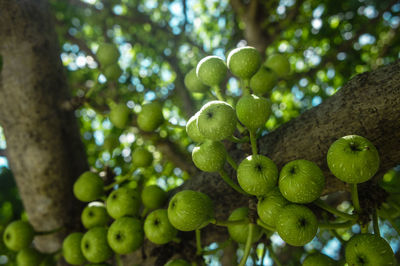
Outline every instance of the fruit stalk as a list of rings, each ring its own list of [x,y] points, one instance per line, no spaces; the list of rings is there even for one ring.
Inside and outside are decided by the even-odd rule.
[[[242,138],[238,138],[234,136],[232,136],[228,138],[229,140],[230,141],[236,143],[244,143],[249,141],[249,138],[246,136]],[[239,125],[238,123],[237,125]]]
[[[225,100],[222,94],[220,87],[217,85],[213,86],[212,88],[215,94],[217,99],[221,101],[225,101]]]
[[[136,167],[133,167],[125,176],[116,181],[115,181],[112,183],[106,186],[104,186],[104,191],[107,191],[112,189],[117,185],[119,185],[128,180],[129,180],[132,174],[136,169]]]
[[[319,223],[318,225],[320,229],[331,229],[346,228],[351,227],[355,222],[354,220],[350,220],[350,221],[338,223]]]
[[[250,139],[252,150],[253,155],[256,155],[258,152],[257,146],[257,142],[256,135],[254,131],[251,130],[249,131],[250,135]]]
[[[263,228],[269,231],[273,231],[272,232],[276,230],[276,229],[264,223],[261,219],[257,219],[257,225],[258,225]]]
[[[376,205],[375,207],[372,214],[373,220],[373,224],[374,234],[378,235],[379,237],[380,235],[379,224],[378,219]]]
[[[226,156],[227,161],[232,167],[233,169],[237,170],[238,166],[236,162],[234,160],[230,155],[231,154],[227,153],[227,158]]]
[[[121,259],[119,254],[116,254],[115,257],[117,266],[123,266],[123,263]]]
[[[244,252],[243,258],[241,260],[239,266],[244,266],[246,263],[248,257],[250,253],[252,240],[252,237],[255,226],[255,224],[251,223],[249,223],[248,228],[249,226],[249,231],[246,242]]]
[[[361,209],[359,201],[358,192],[357,183],[353,184],[351,184],[351,195],[354,208],[356,212],[360,212]]]
[[[318,198],[315,202],[314,200],[314,204],[328,212],[329,212],[339,217],[341,217],[347,220],[356,220],[358,216],[345,213],[338,210],[337,209],[330,206],[323,201],[319,199]]]
[[[244,219],[244,220],[226,221],[219,221],[215,220],[211,221],[211,223],[218,226],[222,226],[227,227],[229,225],[233,225],[248,224],[248,220]]]
[[[196,229],[195,231],[196,241],[196,254],[198,255],[202,254],[201,238],[201,233],[200,229]]]
[[[249,194],[247,193],[240,187],[235,183],[233,181],[228,175],[223,169],[219,171],[219,173],[223,180],[230,186],[235,190],[240,193],[245,195],[248,196]]]
[[[250,88],[249,83],[250,85],[250,80],[248,79],[244,79],[246,80],[242,80],[241,83],[243,90],[243,95],[247,95],[251,94]]]
[[[278,258],[273,250],[273,249],[271,245],[268,245],[269,256],[270,256],[276,265],[277,266],[282,266],[282,265],[278,259]]]

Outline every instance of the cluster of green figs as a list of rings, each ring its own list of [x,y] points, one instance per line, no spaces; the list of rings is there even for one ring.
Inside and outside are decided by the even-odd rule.
[[[341,212],[320,199],[325,187],[325,175],[315,162],[299,159],[288,162],[279,170],[276,164],[268,157],[258,153],[257,135],[264,127],[271,113],[271,102],[264,96],[269,93],[279,79],[287,77],[290,71],[289,61],[282,55],[271,55],[263,64],[260,53],[254,47],[242,47],[231,50],[226,61],[216,56],[205,57],[185,76],[185,84],[191,92],[206,92],[210,88],[217,100],[208,102],[187,122],[186,133],[197,145],[192,152],[192,159],[197,168],[205,172],[217,172],[228,185],[243,195],[257,200],[257,209],[253,210],[246,206],[233,210],[226,221],[216,221],[214,204],[210,197],[203,192],[191,190],[180,190],[168,200],[168,193],[156,185],[133,189],[123,178],[107,186],[99,174],[88,171],[82,174],[74,184],[73,191],[77,199],[88,204],[82,212],[81,221],[87,231],[70,233],[63,241],[62,256],[71,265],[105,265],[116,254],[127,254],[139,249],[146,239],[159,246],[179,239],[178,231],[196,231],[196,238],[200,238],[200,230],[210,224],[226,227],[230,238],[244,246],[244,254],[239,265],[245,265],[253,243],[257,242],[265,234],[268,238],[275,232],[289,245],[304,246],[316,236],[318,229],[349,228],[358,222],[363,229],[361,233],[355,235],[346,243],[345,260],[349,265],[369,265],[374,266],[395,265],[394,254],[389,244],[377,232],[369,233],[358,219],[359,206],[356,185],[370,180],[379,170],[379,154],[374,145],[366,138],[356,135],[344,136],[332,143],[327,154],[327,164],[332,174],[352,187],[354,213]],[[30,246],[35,233],[29,223],[16,220],[5,229],[3,237],[5,245],[12,250],[27,253],[37,252]],[[155,131],[164,121],[161,105],[154,102],[143,106],[137,125],[144,131]],[[228,70],[241,81],[242,95],[234,106],[225,100],[219,86],[226,78]],[[238,165],[225,149],[224,140],[239,142],[250,141],[252,153],[243,159]],[[111,104],[110,120],[116,127],[125,128],[129,120],[129,110],[125,107]],[[137,167],[151,167],[153,160],[152,154],[144,148],[139,148],[132,153],[132,166]],[[314,253],[304,258],[303,265],[338,265],[340,263],[321,253]],[[309,206],[313,204],[334,215],[335,221],[319,221]],[[17,265],[40,265],[42,259],[37,256],[18,254],[17,258],[24,257],[25,261]],[[168,261],[167,266],[187,266],[191,264],[182,259]],[[226,162],[234,169],[235,178],[231,178],[224,169]],[[198,255],[202,254],[201,246],[197,246]],[[102,62],[102,67],[106,66],[108,62]]]
[[[251,229],[249,215],[250,210],[247,206],[234,210],[227,221],[246,221],[242,224],[228,223],[228,231],[232,239],[240,243],[257,242],[265,232],[266,236],[275,231],[288,244],[295,246],[303,246],[311,241],[316,235],[319,228],[350,227],[358,222],[357,212],[360,208],[357,196],[357,184],[370,180],[379,170],[379,154],[374,145],[366,138],[356,135],[344,136],[332,143],[327,154],[327,163],[332,174],[353,188],[352,193],[356,199],[354,203],[355,214],[342,213],[333,211],[338,217],[334,223],[321,223],[306,204],[314,204],[328,211],[334,210],[320,199],[325,185],[325,175],[315,162],[302,159],[296,159],[285,164],[280,171],[271,159],[258,153],[256,138],[258,130],[263,128],[271,113],[270,101],[263,96],[269,92],[272,85],[270,76],[283,78],[289,74],[289,62],[281,55],[273,55],[263,63],[257,50],[252,47],[242,47],[232,50],[229,54],[226,63],[222,58],[211,56],[202,59],[194,70],[188,73],[186,84],[193,86],[192,91],[204,91],[204,85],[211,88],[218,100],[206,103],[188,122],[186,127],[187,135],[199,144],[192,151],[193,162],[201,170],[207,172],[219,172],[222,178],[237,191],[250,197],[255,196],[258,201],[257,209],[258,219]],[[346,262],[350,265],[395,265],[394,255],[390,246],[378,233],[370,234],[364,231],[356,235],[346,244]],[[211,201],[206,195],[199,192],[189,192],[197,195],[197,199],[181,198],[180,193],[190,193],[182,190],[171,199],[169,208],[175,209],[182,208],[174,219],[178,217],[180,221],[171,221],[174,226],[182,226],[181,230],[197,230],[209,223],[219,224],[214,218]],[[227,140],[239,142],[246,138],[238,139],[232,135],[236,132],[243,134],[248,133],[252,149],[252,154],[243,159],[238,165],[228,154],[222,141]],[[241,81],[243,93],[234,107],[223,99],[219,89],[220,83],[225,79],[228,70]],[[303,265],[337,265],[334,260],[322,254],[318,254],[306,259]],[[235,169],[238,186],[225,172],[224,168],[226,161]],[[181,202],[191,202],[190,206],[185,207]]]

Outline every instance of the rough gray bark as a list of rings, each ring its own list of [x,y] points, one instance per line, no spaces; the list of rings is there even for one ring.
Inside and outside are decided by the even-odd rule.
[[[347,186],[329,173],[326,163],[326,154],[329,147],[336,139],[346,135],[355,134],[363,136],[372,141],[379,151],[381,162],[376,178],[381,177],[383,173],[400,163],[400,59],[393,64],[356,76],[344,86],[341,90],[318,106],[311,109],[265,136],[259,140],[259,153],[269,157],[277,164],[279,169],[287,162],[297,159],[306,159],[317,163],[323,171],[326,178],[326,185],[323,193],[328,194],[338,191],[348,190]],[[189,180],[175,191],[189,189],[200,191],[209,195],[214,202],[217,220],[225,220],[235,208],[248,205],[250,199],[241,195],[226,185],[217,174],[201,173]],[[143,265],[154,265],[160,253],[154,253],[157,247],[147,242],[145,250],[147,257],[143,260],[142,251],[134,253],[127,258]],[[202,230],[204,244],[227,240],[227,229],[211,225]],[[238,163],[244,158],[252,153],[249,145],[236,145],[228,144],[227,148]],[[164,250],[172,249],[183,254],[182,256],[188,256],[180,245],[170,244]],[[194,232],[183,235],[193,242]],[[231,176],[235,179],[233,170],[227,166]]]
[[[72,185],[75,179],[88,167],[84,148],[81,142],[77,122],[72,111],[65,111],[60,108],[62,102],[70,98],[59,54],[58,43],[46,1],[7,0],[0,2],[0,53],[3,57],[4,64],[0,76],[0,124],[3,128],[7,143],[7,156],[14,175],[26,210],[30,221],[37,231],[47,231],[64,226],[68,228],[81,225],[76,219],[79,215],[81,204],[76,201],[72,194]],[[42,252],[53,252],[59,249],[64,232],[35,238],[36,245]]]

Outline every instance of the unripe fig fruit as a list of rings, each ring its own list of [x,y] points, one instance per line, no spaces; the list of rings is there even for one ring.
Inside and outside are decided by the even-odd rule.
[[[103,262],[111,258],[113,253],[107,241],[107,229],[104,227],[94,227],[85,233],[81,241],[81,247],[82,253],[86,259],[90,262],[97,263]]]
[[[19,251],[17,255],[16,260],[18,266],[32,266],[39,265],[42,260],[43,260],[44,256],[36,250],[34,248],[28,247]]]
[[[232,106],[225,102],[221,101],[211,101],[204,105],[200,110],[199,116],[197,119],[197,125],[200,132],[205,138],[216,141],[222,140],[232,135],[236,128],[236,124],[237,120],[235,111]]]
[[[98,226],[106,226],[110,218],[108,214],[104,204],[101,202],[93,202],[84,208],[84,209],[81,215],[81,220],[84,227],[88,229]]]
[[[167,195],[167,194],[163,189],[156,185],[151,185],[143,188],[141,195],[142,202],[145,207],[149,209],[157,209],[162,207],[166,201],[168,196]]]
[[[224,60],[217,56],[208,56],[204,58],[198,63],[198,64],[196,68],[196,74],[200,81],[205,84],[209,86],[214,86],[218,85],[225,79],[227,72],[227,67],[224,61]]]
[[[118,63],[114,63],[114,64],[109,65],[105,67],[104,66],[103,75],[108,79],[106,80],[112,81],[116,81],[121,76],[122,72],[122,70]]]
[[[34,230],[32,226],[27,222],[21,220],[17,220],[10,223],[5,229],[3,236],[3,241],[7,248],[13,251],[18,251],[23,249],[27,247],[32,243],[34,236]]]
[[[120,217],[113,222],[110,227],[107,234],[107,239],[110,246],[112,250],[118,254],[127,254],[141,247],[143,243],[144,239],[144,235],[142,222],[139,219],[131,217]]]
[[[119,136],[115,134],[109,134],[105,139],[103,145],[104,149],[110,152],[111,153],[119,144]]]
[[[160,103],[156,102],[151,102],[143,105],[142,104],[142,109],[140,113],[138,114],[137,118],[137,122],[140,129],[147,132],[151,132],[154,131],[163,123],[164,119],[162,112],[162,106]]]
[[[239,121],[251,131],[255,131],[259,128],[264,127],[271,113],[271,106],[270,102],[266,98],[257,96],[253,94],[249,95],[245,95],[241,97],[237,103],[236,108],[236,113]]]
[[[123,129],[128,125],[130,112],[131,112],[129,108],[124,104],[111,104],[110,107],[109,119],[114,126],[118,128]]]
[[[104,68],[109,65],[113,64],[117,62],[120,55],[120,53],[118,49],[114,44],[110,43],[104,43],[100,44],[96,53],[96,56],[102,67]]]
[[[165,244],[173,240],[177,234],[177,228],[173,227],[168,218],[168,211],[164,209],[159,209],[150,213],[146,218],[144,224],[144,231],[147,238],[152,242],[156,244],[161,245]]]
[[[278,78],[277,74],[273,71],[263,66],[258,70],[258,71],[250,80],[250,87],[252,90],[254,94],[261,96],[271,91],[277,83],[277,78]]]
[[[207,91],[208,89],[208,87],[200,81],[196,74],[196,68],[193,68],[186,74],[184,79],[184,83],[186,87],[189,91],[194,92],[202,93]]]
[[[279,188],[283,196],[288,200],[295,203],[309,203],[319,198],[325,185],[325,178],[321,169],[313,162],[306,160],[295,160],[285,164],[281,170],[279,178]]]
[[[293,246],[303,246],[312,240],[315,236],[317,232],[318,226],[317,218],[311,210],[305,206],[296,204],[289,204],[283,208],[277,218],[276,225],[276,229],[280,237],[287,243]]]
[[[247,222],[246,224],[228,225],[228,232],[232,239],[237,242],[240,243],[246,243],[248,234],[249,234],[249,226]],[[247,220],[248,222],[248,215],[249,209],[246,207],[242,207],[235,209],[230,215],[227,221],[234,221]],[[262,231],[260,227],[259,226],[255,226],[252,237],[252,244],[260,239],[262,235]]]
[[[346,261],[348,265],[361,266],[367,266],[386,265],[384,266],[396,265],[396,262],[393,251],[390,246],[388,242],[383,238],[377,235],[373,234],[365,233],[367,234],[358,234],[353,236],[347,243],[345,250],[345,255]]]
[[[289,75],[290,71],[290,64],[288,60],[284,55],[278,54],[274,54],[270,56],[269,56],[264,64],[264,65],[272,70],[276,73],[278,77],[283,78],[287,77]]]
[[[217,141],[206,140],[206,141],[200,144],[193,149],[192,154],[192,159],[197,168],[205,172],[216,172],[220,171],[223,167],[226,160],[227,153],[225,147],[221,142]]]
[[[145,148],[141,147],[137,147],[132,154],[132,165],[136,167],[147,167],[151,165],[153,161],[153,156],[151,152],[150,152]]]
[[[243,190],[252,195],[259,196],[265,195],[275,187],[277,183],[278,177],[278,169],[274,162],[266,156],[260,155],[250,155],[242,161],[238,167],[237,172],[237,177],[239,184]]]
[[[106,208],[108,213],[112,218],[116,219],[123,216],[133,216],[138,215],[140,207],[140,196],[138,191],[125,187],[121,187],[111,192],[107,199],[106,204]]]
[[[250,79],[257,71],[260,67],[261,63],[261,55],[254,47],[246,46],[247,47],[242,47],[234,49],[229,53],[227,61],[228,66],[230,71],[236,76],[244,80]]]
[[[278,187],[276,187],[266,194],[266,195],[259,198],[257,206],[257,212],[260,219],[266,224],[275,228],[276,220],[281,211],[283,207],[290,203],[284,198],[280,192]]]
[[[205,139],[203,135],[200,132],[197,125],[197,119],[199,115],[199,112],[196,113],[196,114],[191,117],[188,121],[186,125],[186,131],[188,135],[194,142],[198,142],[199,143],[204,141]]]
[[[81,201],[86,202],[94,201],[100,198],[104,193],[104,183],[100,176],[96,174],[89,171],[86,171],[76,180],[73,187],[73,191],[76,198]]]
[[[214,208],[212,200],[205,194],[203,193],[191,190],[184,190],[179,192],[173,196],[169,203],[168,210],[168,218],[173,226],[179,230],[184,231],[192,231],[206,226],[214,217]]]
[[[64,239],[62,247],[62,250],[64,258],[69,264],[76,265],[82,265],[86,260],[81,250],[81,242],[84,234],[79,232],[75,232],[70,234]]]
[[[378,152],[374,145],[366,138],[356,135],[348,135],[350,136],[345,136],[335,141],[330,147],[327,154],[327,161],[329,169],[336,177],[345,182],[350,183],[361,183],[369,180],[375,175],[379,168],[380,161]]]

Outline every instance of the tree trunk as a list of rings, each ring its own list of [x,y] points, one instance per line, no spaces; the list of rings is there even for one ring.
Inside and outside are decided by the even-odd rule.
[[[73,112],[65,111],[60,108],[62,102],[69,99],[69,93],[61,62],[58,42],[53,26],[47,2],[42,0],[7,0],[0,2],[0,53],[3,57],[4,65],[0,75],[0,124],[4,129],[7,145],[7,156],[18,186],[21,197],[31,223],[37,231],[48,231],[64,226],[70,231],[75,227],[80,227],[79,218],[82,205],[75,200],[72,193],[72,186],[75,179],[88,167],[84,148],[80,139],[79,129]],[[59,233],[35,238],[35,243],[38,249],[44,252],[53,252],[59,249],[62,239],[65,235],[65,230]]]

